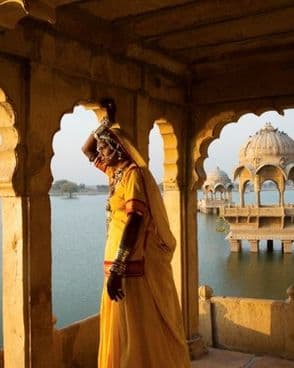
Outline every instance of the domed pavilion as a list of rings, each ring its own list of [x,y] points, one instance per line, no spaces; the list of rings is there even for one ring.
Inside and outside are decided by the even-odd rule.
[[[285,205],[284,194],[287,180],[294,180],[294,140],[285,133],[273,127],[270,123],[265,123],[267,124],[254,135],[249,137],[245,144],[241,147],[239,155],[239,164],[234,173],[234,180],[238,179],[239,183],[240,205],[232,208],[224,208],[221,213],[230,224],[230,232],[228,236],[232,251],[239,251],[241,248],[241,239],[249,240],[252,251],[259,251],[259,240],[267,240],[268,248],[270,251],[273,246],[273,240],[281,240],[284,252],[292,252],[292,243],[294,239],[294,206],[289,204]],[[276,185],[279,195],[278,203],[271,205],[261,205],[260,194],[264,183],[270,181]],[[244,196],[246,185],[250,182],[255,193],[255,204],[245,205],[244,200]]]
[[[203,185],[202,190],[204,194],[204,199],[199,201],[199,211],[206,213],[218,213],[220,207],[225,206],[232,203],[232,194],[233,184],[226,172],[222,171],[219,167],[215,167],[217,168],[207,174],[207,178]]]

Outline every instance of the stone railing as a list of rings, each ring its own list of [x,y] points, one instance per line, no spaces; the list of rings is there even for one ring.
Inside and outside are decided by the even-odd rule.
[[[247,206],[245,207],[222,207],[220,210],[220,216],[227,217],[281,217],[285,215],[285,214],[289,215],[293,214],[294,216],[294,209],[277,206],[275,207],[261,207]]]
[[[99,339],[99,315],[95,315],[76,322],[66,327],[60,329],[56,329],[54,335],[54,342],[56,362],[56,367],[78,367],[97,368],[97,359]]]
[[[272,300],[230,297],[213,297],[213,292],[211,288],[207,286],[201,286],[199,289],[199,313],[200,333],[208,345],[213,347],[250,353],[264,353],[294,359],[294,337],[293,333],[294,317],[294,286],[287,288],[288,299],[279,301]]]

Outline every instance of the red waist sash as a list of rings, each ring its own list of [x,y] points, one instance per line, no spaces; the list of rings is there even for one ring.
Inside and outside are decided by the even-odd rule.
[[[126,271],[124,277],[139,277],[144,275],[144,258],[140,260],[137,260],[127,261]],[[104,272],[105,276],[109,276],[110,274],[110,269],[113,263],[112,261],[104,261]]]

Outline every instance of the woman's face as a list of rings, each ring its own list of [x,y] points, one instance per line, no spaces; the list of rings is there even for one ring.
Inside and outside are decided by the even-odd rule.
[[[100,141],[97,145],[97,150],[99,153],[100,159],[102,163],[107,165],[108,166],[115,166],[118,162],[118,155],[116,151],[109,145],[104,141]]]

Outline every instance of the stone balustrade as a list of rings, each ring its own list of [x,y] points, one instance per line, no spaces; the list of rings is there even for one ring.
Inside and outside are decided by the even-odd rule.
[[[199,306],[200,332],[208,346],[250,353],[257,353],[274,355],[292,359],[294,359],[294,344],[293,327],[294,317],[294,287],[292,284],[286,291],[288,298],[285,300],[273,300],[246,298],[213,296],[213,291],[208,285],[199,287]]]

